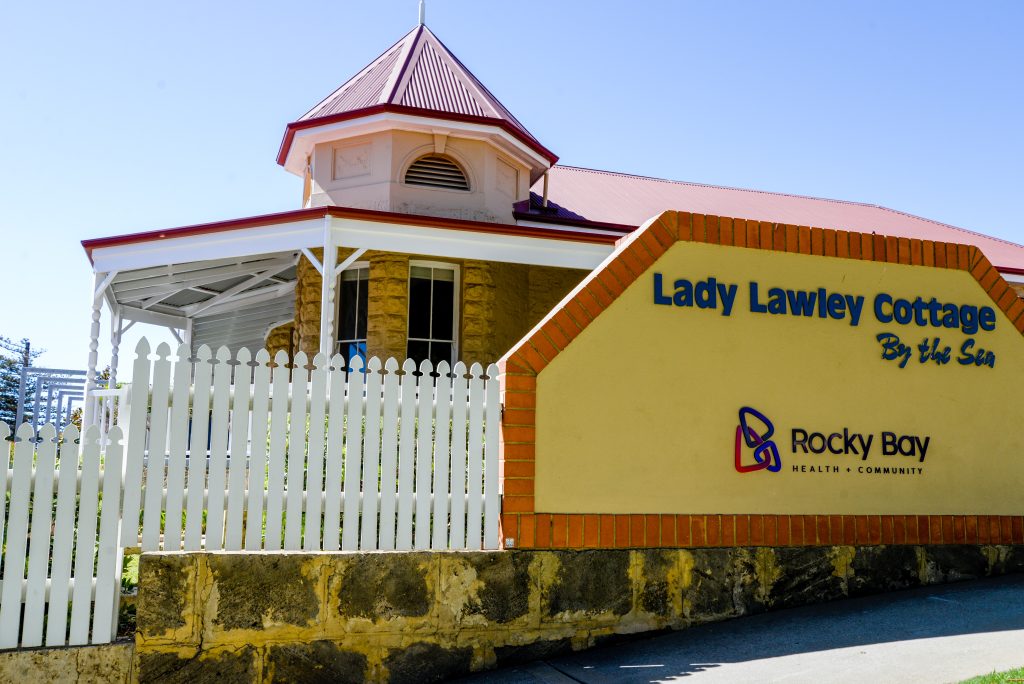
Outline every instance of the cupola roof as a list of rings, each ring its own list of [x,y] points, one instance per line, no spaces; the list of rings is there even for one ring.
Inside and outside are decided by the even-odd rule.
[[[287,166],[296,133],[342,122],[386,113],[443,120],[458,123],[496,127],[512,137],[550,166],[557,161],[557,156],[543,146],[526,128],[452,53],[425,25],[420,24],[295,122],[288,124],[277,163]]]

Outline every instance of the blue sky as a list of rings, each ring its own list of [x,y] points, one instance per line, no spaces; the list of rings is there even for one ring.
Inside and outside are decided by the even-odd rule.
[[[634,2],[429,0],[426,23],[529,129],[567,164],[667,178],[871,202],[1024,243],[1018,204],[1024,179],[1024,94],[1022,88],[1024,4],[1017,2]],[[0,284],[5,294],[0,333],[49,349],[40,364],[84,368],[87,350],[91,277],[80,239],[298,208],[302,183],[274,163],[284,128],[415,25],[417,0],[271,2],[4,3],[0,9],[0,236],[4,245]]]

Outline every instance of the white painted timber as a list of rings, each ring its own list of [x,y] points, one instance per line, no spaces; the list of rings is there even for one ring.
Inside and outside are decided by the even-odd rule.
[[[415,442],[416,396],[417,385],[415,373],[416,365],[412,359],[406,359],[402,366],[403,374],[401,378],[401,412],[399,426],[398,498],[398,511],[395,549],[401,551],[412,550],[412,531]]]
[[[50,646],[62,646],[66,643],[72,554],[74,545],[76,490],[79,471],[78,444],[79,431],[72,425],[65,429],[61,446],[57,482],[57,502],[55,514],[53,547],[50,577],[51,587],[49,595],[45,645]]]
[[[344,489],[345,493],[342,546],[343,550],[356,550],[358,546],[359,522],[359,493],[361,489],[361,472],[363,449],[363,363],[361,357],[355,356],[351,361],[348,374],[347,413],[345,421],[347,428],[346,432],[344,474]]]
[[[309,424],[306,438],[308,446],[308,452],[305,491],[306,505],[303,541],[303,549],[309,551],[320,550],[321,546],[323,481],[325,440],[327,388],[327,377],[330,366],[328,357],[323,353],[319,353],[314,356],[313,363],[314,368],[311,374],[309,412]]]
[[[431,492],[433,464],[433,423],[434,383],[432,362],[424,359],[420,364],[417,392],[418,408],[415,470],[416,474],[415,497],[415,530],[414,547],[418,550],[427,550],[430,545]]]
[[[330,376],[325,475],[325,495],[323,549],[329,551],[338,551],[341,527],[343,478],[343,443],[345,431],[344,419],[346,403],[344,359],[339,353],[332,358],[333,371]]]
[[[366,402],[365,413],[365,436],[363,445],[364,457],[363,478],[362,525],[359,544],[361,550],[374,549],[378,548],[378,518],[381,462],[379,449],[381,444],[382,366],[379,358],[373,357],[368,361],[365,385]]]
[[[469,422],[467,452],[467,488],[466,549],[477,550],[481,548],[483,483],[482,479],[483,441],[483,392],[482,367],[477,362],[470,367],[469,396]]]
[[[380,521],[378,549],[395,550],[395,543],[397,492],[396,486],[398,450],[398,431],[383,429],[382,434],[379,517]],[[397,372],[400,366],[395,359],[389,358],[385,363],[385,374],[383,384],[383,426],[398,426],[399,382]]]
[[[431,540],[431,548],[437,550],[448,549],[448,514],[451,492],[449,475],[450,469],[451,395],[451,376],[449,363],[442,360],[437,367],[436,405],[434,451],[433,492],[434,490],[432,518],[434,522]]]
[[[257,352],[255,360],[256,364],[253,375],[252,431],[250,465],[248,476],[248,496],[246,516],[246,530],[245,549],[250,550],[262,549],[263,517],[266,478],[268,425],[269,421],[270,382],[269,353],[264,348]]]
[[[293,368],[287,468],[284,549],[291,551],[301,549],[303,494],[303,485],[305,465],[305,435],[307,415],[308,387],[308,356],[301,351],[295,355]]]
[[[241,549],[243,541],[244,513],[247,462],[250,445],[248,441],[251,391],[251,355],[248,349],[242,348],[236,353],[234,371],[234,391],[230,430],[230,456],[224,548],[229,551]]]
[[[186,511],[184,541],[184,551],[199,551],[202,547],[202,513],[205,502],[204,493],[206,488],[207,462],[206,456],[210,409],[212,369],[210,348],[206,345],[201,345],[197,351],[194,369],[191,437],[187,467],[188,481],[186,499]],[[129,434],[129,447],[132,440]]]

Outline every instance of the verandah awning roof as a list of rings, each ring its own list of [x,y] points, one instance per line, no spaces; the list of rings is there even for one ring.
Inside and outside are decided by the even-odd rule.
[[[329,243],[338,247],[587,269],[597,266],[610,252],[625,230],[525,226],[479,222],[334,207],[321,207],[221,222],[87,240],[82,243],[97,275],[98,292],[121,320],[149,323],[188,331],[193,345],[206,342],[234,346],[260,346],[267,329],[294,316],[295,269],[301,254]]]

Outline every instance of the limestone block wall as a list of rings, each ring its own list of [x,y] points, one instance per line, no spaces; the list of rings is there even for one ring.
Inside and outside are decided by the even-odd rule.
[[[279,351],[283,351],[291,357],[294,354],[293,345],[294,332],[295,328],[294,321],[273,328],[268,334],[265,345],[272,358]]]
[[[498,552],[240,553],[142,554],[134,668],[139,682],[301,682],[427,682],[525,659],[586,648],[612,636],[691,625],[775,609],[890,590],[1024,571],[1024,546],[997,545],[901,546],[751,547],[671,549],[519,550]]]
[[[409,255],[390,253],[369,253],[370,268],[368,288],[367,347],[368,356],[393,357],[401,359],[405,357],[407,348],[408,289],[409,269]]]
[[[528,279],[529,302],[528,315],[529,326],[521,332],[518,336],[502,349],[500,353],[504,354],[521,337],[540,321],[544,316],[590,273],[591,271],[537,266],[530,266]]]
[[[459,359],[469,364],[479,362],[486,365],[498,359],[521,338],[586,275],[587,271],[474,260],[444,260],[460,266],[460,284]],[[367,347],[370,356],[405,358],[407,339],[409,261],[418,258],[438,260],[434,257],[384,252],[367,252],[365,259],[370,265],[368,292]],[[318,352],[321,288],[320,274],[304,256],[299,262],[296,289],[295,319],[292,329],[291,349],[313,355]],[[350,254],[352,250],[339,250],[339,262]],[[323,250],[312,250],[319,259]]]
[[[134,643],[129,641],[120,641],[111,644],[65,647],[22,649],[0,651],[0,682],[75,682],[79,684],[129,684],[137,681],[136,674],[132,671]]]
[[[297,266],[297,281],[295,291],[295,314],[292,345],[294,352],[302,351],[308,354],[316,354],[319,348],[319,336],[321,291],[322,283],[320,275],[307,257],[301,256]],[[311,250],[316,257],[322,261],[323,248]]]

